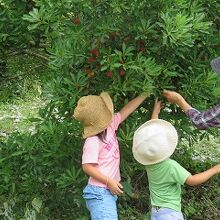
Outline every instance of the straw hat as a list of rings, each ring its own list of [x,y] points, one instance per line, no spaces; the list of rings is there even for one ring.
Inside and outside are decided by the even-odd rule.
[[[133,145],[132,149],[134,158],[140,163],[144,165],[156,164],[170,157],[173,153],[177,145],[178,141],[178,135],[176,130],[172,124],[164,120],[160,119],[153,119],[148,121],[141,126],[135,131],[133,139]]]
[[[211,66],[214,71],[219,74],[220,74],[220,57],[218,57],[214,59],[211,61]]]
[[[84,127],[84,131],[83,138],[86,138],[97,134],[103,131],[107,128],[109,124],[112,120],[114,112],[113,108],[113,104],[111,98],[107,92],[102,92],[99,96],[95,95],[92,95],[84,96],[80,98],[74,111],[74,117],[79,121],[83,123]]]

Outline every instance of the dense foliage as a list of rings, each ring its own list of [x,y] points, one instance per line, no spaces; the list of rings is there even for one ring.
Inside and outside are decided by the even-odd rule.
[[[2,58],[0,62],[0,95],[5,103],[23,94],[21,88],[16,87],[18,79],[22,80],[26,70],[9,71],[10,60],[21,54],[37,66],[28,73],[30,78],[41,82],[41,88],[37,89],[48,104],[39,111],[39,117],[28,119],[36,125],[35,132],[29,133],[14,132],[4,139],[0,139],[0,203],[6,219],[89,219],[81,196],[83,187],[86,183],[86,176],[81,172],[82,129],[78,123],[70,117],[79,97],[89,94],[98,94],[104,90],[111,94],[117,112],[129,100],[143,92],[152,94],[143,105],[141,109],[133,114],[121,127],[118,133],[122,154],[121,166],[123,183],[126,193],[120,198],[119,205],[120,218],[143,219],[142,212],[146,217],[149,210],[149,198],[146,175],[142,167],[135,162],[131,153],[132,134],[140,124],[149,119],[154,98],[160,96],[162,89],[173,89],[181,92],[192,105],[200,109],[204,109],[218,102],[220,93],[220,78],[213,74],[209,64],[212,59],[220,54],[219,34],[220,20],[220,2],[216,0],[165,0],[135,0],[131,1],[117,0],[56,0],[32,0],[24,1],[2,0],[0,4],[0,50]],[[207,136],[211,132],[215,135],[216,129],[203,133],[193,128],[184,114],[176,106],[167,105],[160,117],[172,122],[177,128],[180,136],[180,145],[175,155],[176,159],[193,173],[206,169],[213,163],[211,159],[203,161],[193,159],[192,143]],[[200,220],[219,219],[219,187],[220,179],[217,177],[197,190],[188,188],[184,188],[183,211],[187,219]]]

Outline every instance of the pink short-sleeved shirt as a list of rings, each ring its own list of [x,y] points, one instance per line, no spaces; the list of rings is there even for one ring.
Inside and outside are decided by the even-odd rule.
[[[120,154],[119,147],[115,131],[117,130],[119,125],[121,122],[121,117],[120,113],[118,113],[114,115],[114,116],[111,123],[110,124],[107,128],[105,143],[101,141],[98,137],[99,136],[94,136],[87,138],[85,142],[83,147],[82,164],[84,164],[91,163],[96,164],[96,168],[103,174],[109,177],[118,181],[120,181],[121,180],[119,167],[120,163]],[[102,183],[91,177],[89,177],[88,184],[89,184],[102,187],[106,187],[106,185]]]

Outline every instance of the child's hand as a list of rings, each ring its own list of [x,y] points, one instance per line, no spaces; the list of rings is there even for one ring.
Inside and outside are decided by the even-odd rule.
[[[158,98],[156,98],[154,105],[153,112],[156,112],[154,113],[159,114],[161,110],[164,106],[165,105],[161,102],[163,101],[158,101]]]
[[[220,173],[220,164],[219,164],[214,167],[216,170],[217,174]]]
[[[107,185],[109,189],[113,195],[121,195],[123,193],[122,189],[123,187],[119,182],[113,179],[109,179],[108,183]]]
[[[164,106],[165,105],[161,102],[163,101],[158,101],[158,98],[156,98],[154,105],[151,119],[158,119],[159,114],[161,110]]]

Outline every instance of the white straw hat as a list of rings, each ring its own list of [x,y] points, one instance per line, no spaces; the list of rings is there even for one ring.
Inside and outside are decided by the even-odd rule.
[[[133,145],[132,149],[134,158],[140,163],[144,165],[156,164],[170,157],[173,153],[177,145],[178,141],[178,135],[176,130],[174,126],[170,123],[164,120],[160,119],[153,119],[148,121],[142,125],[135,131],[133,139]]]
[[[96,135],[106,129],[112,120],[114,113],[112,100],[108,93],[106,92],[102,92],[99,96],[95,95],[92,95],[84,96],[80,98],[74,111],[74,117],[84,125],[84,131],[83,138],[86,138],[91,136]]]

